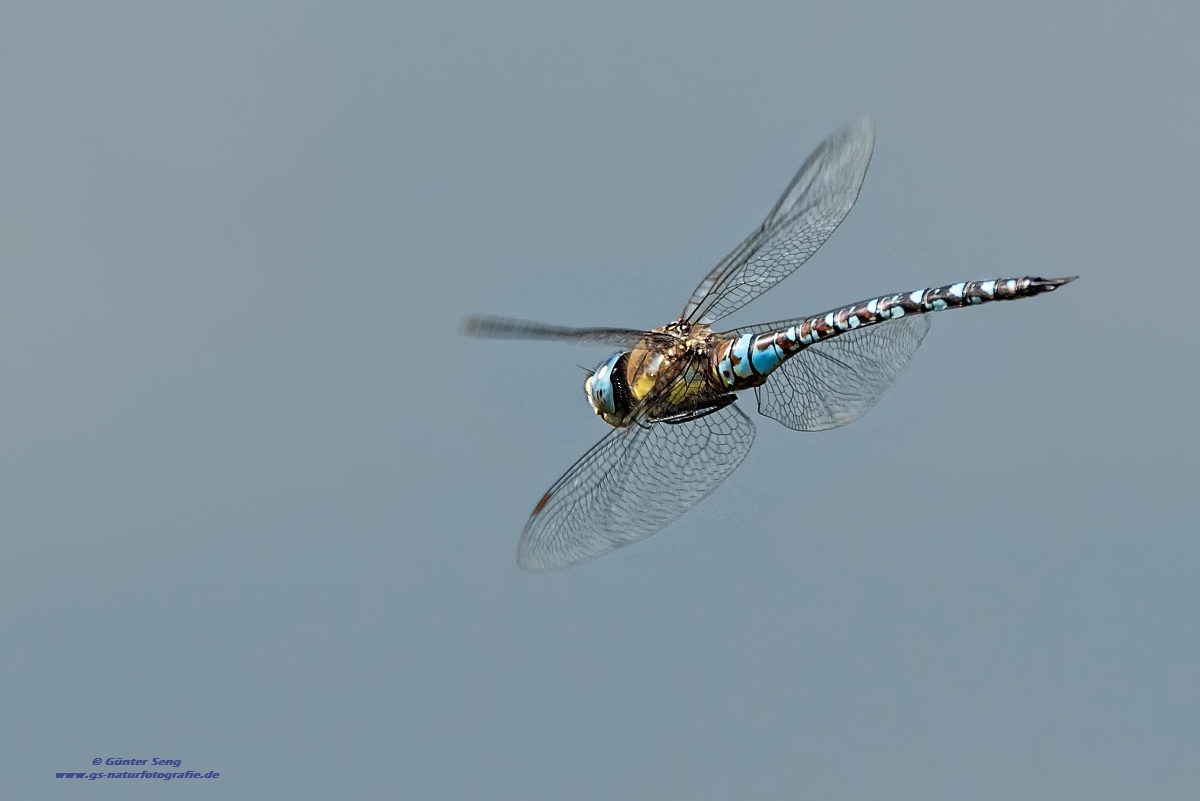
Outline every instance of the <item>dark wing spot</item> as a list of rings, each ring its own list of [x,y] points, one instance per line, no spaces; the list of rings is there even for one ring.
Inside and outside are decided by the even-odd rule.
[[[552,496],[552,492],[547,492],[539,501],[533,510],[532,515],[537,515],[543,510],[550,500]]]

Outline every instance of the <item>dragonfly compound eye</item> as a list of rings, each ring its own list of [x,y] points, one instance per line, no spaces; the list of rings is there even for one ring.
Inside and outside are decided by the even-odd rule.
[[[627,409],[628,401],[622,371],[624,366],[626,354],[619,352],[600,364],[584,383],[584,390],[595,413],[611,424],[618,425]]]

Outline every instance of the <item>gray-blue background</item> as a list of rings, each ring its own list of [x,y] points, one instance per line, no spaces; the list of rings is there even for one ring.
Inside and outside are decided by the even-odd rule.
[[[0,792],[5,798],[835,799],[1194,798],[1200,787],[1200,659],[1195,521],[1197,244],[1200,168],[1196,3],[676,3],[201,4],[6,3],[0,15],[0,585],[3,618]],[[463,315],[488,311],[564,323],[655,326],[673,317],[701,275],[759,221],[805,155],[832,129],[863,111],[877,120],[877,150],[858,208],[812,263],[730,322],[775,319],[891,291],[993,276],[1081,274],[1080,281],[1048,298],[941,315],[910,370],[876,410],[848,429],[803,436],[760,417],[758,442],[743,468],[700,508],[652,540],[563,575],[527,576],[514,567],[515,540],[534,501],[604,429],[581,396],[582,371],[607,353],[556,345],[465,340],[456,333]],[[55,780],[99,757],[180,757],[184,768],[221,771],[220,784]]]

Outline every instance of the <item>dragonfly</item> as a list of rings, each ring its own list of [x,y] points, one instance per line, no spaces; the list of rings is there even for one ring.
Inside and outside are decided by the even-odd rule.
[[[860,118],[830,135],[809,155],[763,222],[704,277],[675,321],[651,330],[567,327],[494,316],[472,316],[464,322],[463,333],[476,337],[561,341],[619,349],[588,374],[583,387],[590,406],[613,429],[578,460],[537,501],[520,537],[516,562],[527,571],[550,571],[571,567],[642,540],[658,532],[705,498],[743,462],[755,438],[755,424],[735,402],[740,394],[753,389],[759,413],[797,431],[822,431],[852,423],[872,408],[910,362],[928,332],[932,312],[1031,297],[1054,290],[1076,278],[1021,277],[968,281],[880,296],[812,315],[717,332],[712,326],[768,291],[806,262],[843,221],[857,200],[874,148],[874,127],[869,118]]]

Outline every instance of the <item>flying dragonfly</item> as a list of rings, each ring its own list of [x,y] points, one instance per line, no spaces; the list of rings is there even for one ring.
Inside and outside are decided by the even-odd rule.
[[[583,387],[592,410],[614,429],[578,460],[537,502],[519,540],[517,562],[523,570],[548,571],[570,567],[654,535],[712,492],[745,458],[754,439],[755,425],[735,403],[739,393],[753,389],[759,413],[797,431],[823,431],[853,422],[874,406],[912,358],[929,330],[931,312],[1029,297],[1052,291],[1075,278],[1023,277],[968,281],[876,297],[813,315],[717,332],[711,326],[774,287],[809,259],[841,223],[856,201],[874,149],[874,125],[865,117],[833,133],[808,157],[762,224],[709,272],[691,295],[678,319],[654,330],[567,327],[491,316],[474,316],[465,321],[463,332],[476,337],[565,341],[620,349],[587,376]]]

